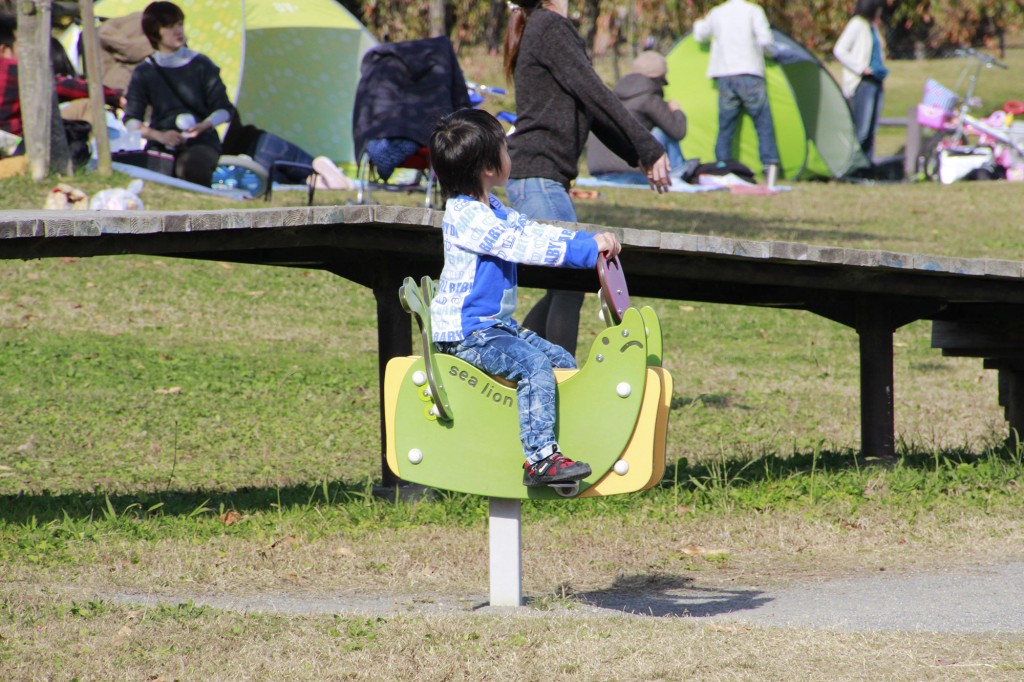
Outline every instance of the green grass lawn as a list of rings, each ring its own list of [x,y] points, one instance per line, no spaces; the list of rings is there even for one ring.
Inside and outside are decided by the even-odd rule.
[[[639,496],[524,505],[524,584],[535,614],[557,609],[558,617],[522,619],[456,616],[287,616],[199,607],[188,600],[205,596],[390,595],[418,601],[487,593],[486,502],[459,494],[398,505],[371,494],[380,472],[375,304],[371,292],[324,272],[135,256],[0,262],[0,679],[231,679],[297,676],[306,679],[540,679],[818,679],[826,664],[833,680],[1019,679],[1020,636],[851,635],[802,629],[707,626],[676,619],[608,618],[597,621],[573,613],[573,602],[591,590],[651,595],[672,587],[782,586],[873,571],[955,567],[1021,558],[1020,454],[999,447],[1006,432],[994,375],[976,360],[945,358],[930,347],[930,325],[918,321],[896,332],[895,393],[899,461],[883,463],[860,459],[857,339],[853,331],[809,313],[653,299],[665,329],[665,361],[675,380],[665,484]],[[667,195],[616,189],[577,203],[580,219],[591,224],[933,254],[1024,260],[1019,214],[1022,185],[995,183],[864,185],[801,183],[779,196]],[[256,206],[149,185],[142,194],[148,208],[189,210]],[[50,186],[17,179],[0,182],[2,208],[39,208]],[[894,64],[894,94],[952,63]],[[601,325],[591,296],[581,323],[581,358]],[[90,193],[128,180],[81,175],[69,181]],[[302,205],[305,195],[278,191],[272,206]],[[317,204],[348,202],[348,192],[317,192]],[[163,604],[142,606],[124,595],[148,595]],[[387,201],[410,205],[421,196],[386,195]],[[540,292],[525,290],[520,305],[524,312]]]

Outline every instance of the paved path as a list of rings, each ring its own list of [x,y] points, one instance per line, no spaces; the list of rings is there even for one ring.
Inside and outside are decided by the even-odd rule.
[[[246,596],[161,595],[130,593],[98,595],[122,603],[151,605],[183,601],[232,610],[301,615],[340,614],[379,615],[514,613],[525,615],[612,616],[625,613],[654,617],[687,617],[699,620],[858,631],[978,633],[989,632],[1024,633],[1024,562],[946,572],[933,572],[895,575],[880,573],[858,578],[829,581],[773,591],[744,588],[726,590],[701,588],[682,578],[675,583],[670,579],[655,587],[583,593],[565,609],[491,609],[482,594],[460,597],[432,595],[403,596],[262,594]]]
[[[763,625],[825,628],[848,631],[941,632],[975,633],[982,632],[1024,632],[1024,563],[951,571],[894,575],[879,573],[854,579],[836,580],[773,591],[747,590],[699,590],[692,587],[666,591],[658,598],[648,599],[649,612],[655,615],[688,615],[693,617]],[[645,611],[632,605],[629,597],[605,598],[595,595],[591,602],[603,607],[634,611]]]

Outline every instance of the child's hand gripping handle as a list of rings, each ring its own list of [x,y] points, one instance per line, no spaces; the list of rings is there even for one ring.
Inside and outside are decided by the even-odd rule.
[[[616,236],[610,232],[596,234],[595,239],[599,252],[599,260],[602,255],[610,259],[616,258],[621,250],[621,246]]]
[[[625,278],[617,254],[619,249],[615,249],[616,256],[609,257],[604,253],[599,253],[597,261],[597,267],[601,288],[600,295],[606,323],[610,325],[619,324],[626,309],[630,307],[630,300]]]

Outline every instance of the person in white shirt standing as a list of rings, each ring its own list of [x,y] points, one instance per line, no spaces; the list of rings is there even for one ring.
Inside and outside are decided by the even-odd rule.
[[[733,158],[732,143],[740,118],[744,111],[751,116],[758,136],[759,154],[766,178],[774,179],[780,162],[765,80],[765,53],[774,54],[774,41],[769,23],[762,7],[746,0],[728,0],[709,11],[707,16],[695,22],[693,32],[695,39],[702,43],[711,42],[709,65],[707,75],[715,81],[719,94],[719,126],[715,149],[716,161],[725,161]]]

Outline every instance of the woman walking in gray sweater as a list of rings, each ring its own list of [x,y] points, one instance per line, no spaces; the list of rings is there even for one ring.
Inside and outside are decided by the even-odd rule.
[[[504,61],[506,77],[515,85],[516,130],[507,143],[513,169],[505,190],[514,208],[534,220],[577,222],[569,191],[570,184],[577,177],[579,160],[591,130],[608,148],[631,165],[640,167],[653,188],[661,192],[668,188],[670,166],[663,146],[629,112],[595,72],[585,52],[584,42],[567,18],[568,0],[521,0],[510,21],[506,36]],[[522,325],[575,354],[579,319],[584,293],[552,290],[527,315]]]

